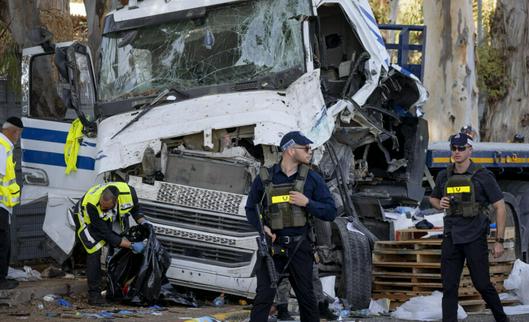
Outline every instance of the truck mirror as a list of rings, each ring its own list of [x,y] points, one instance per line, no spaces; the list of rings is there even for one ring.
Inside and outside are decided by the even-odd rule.
[[[69,102],[65,102],[69,107],[74,109],[85,126],[91,125],[86,116],[87,115],[93,115],[94,107],[96,101],[95,96],[95,86],[91,62],[87,47],[79,43],[74,43],[63,51],[57,51],[55,58],[58,69],[61,76],[66,76],[69,88]]]

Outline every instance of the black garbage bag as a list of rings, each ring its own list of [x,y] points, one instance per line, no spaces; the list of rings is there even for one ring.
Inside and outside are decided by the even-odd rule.
[[[176,292],[170,295],[166,293],[167,286],[162,290],[162,284],[169,284],[165,275],[170,265],[171,259],[169,254],[163,247],[156,237],[156,235],[151,225],[138,225],[132,227],[122,235],[132,242],[145,242],[146,246],[143,254],[134,254],[130,249],[120,249],[110,259],[108,263],[107,276],[107,298],[111,300],[123,301],[135,305],[151,305],[159,301],[162,295],[164,302],[171,296],[181,296],[182,298],[176,298],[172,302],[185,305],[196,306],[194,299],[186,297]]]

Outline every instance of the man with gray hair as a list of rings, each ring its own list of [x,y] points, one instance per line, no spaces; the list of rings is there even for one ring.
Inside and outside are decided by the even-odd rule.
[[[20,186],[16,183],[15,166],[13,159],[13,154],[14,146],[18,141],[21,135],[23,128],[23,124],[19,117],[10,117],[4,123],[2,127],[2,133],[0,133],[0,176],[1,180],[0,191],[0,289],[10,289],[18,287],[18,282],[6,279],[10,258],[11,244],[10,231],[11,215],[13,211],[13,207],[19,203],[20,197]]]

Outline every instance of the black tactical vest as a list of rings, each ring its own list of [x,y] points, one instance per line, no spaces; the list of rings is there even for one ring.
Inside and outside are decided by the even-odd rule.
[[[454,216],[473,217],[482,214],[487,215],[491,208],[486,205],[481,204],[476,201],[475,194],[475,187],[472,178],[477,172],[483,169],[481,166],[471,162],[466,174],[458,174],[454,173],[454,166],[452,163],[447,170],[447,175],[448,179],[444,188],[444,195],[450,198],[450,206],[446,212],[448,216]]]
[[[304,227],[307,222],[307,214],[304,208],[288,203],[290,202],[289,191],[295,191],[303,193],[305,184],[309,169],[308,165],[300,165],[296,179],[292,183],[278,184],[274,184],[270,175],[270,169],[263,167],[260,170],[260,177],[265,189],[265,195],[267,199],[267,206],[265,210],[265,219],[269,227],[273,230],[280,230],[285,228],[298,227]]]

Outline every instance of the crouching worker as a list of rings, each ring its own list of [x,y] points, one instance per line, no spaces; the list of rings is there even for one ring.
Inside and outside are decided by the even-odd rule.
[[[91,187],[70,211],[76,225],[76,237],[81,243],[87,253],[86,265],[87,263],[88,304],[98,306],[105,305],[106,301],[101,295],[101,248],[107,244],[111,247],[129,248],[136,253],[142,253],[145,245],[141,242],[132,243],[118,234],[129,228],[129,215],[133,217],[138,224],[144,224],[148,223],[141,214],[137,196],[134,188],[123,182],[111,182]]]

